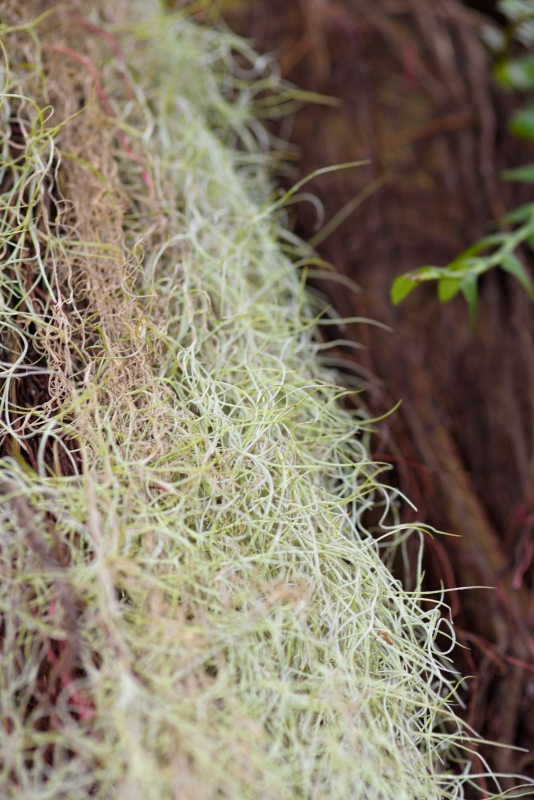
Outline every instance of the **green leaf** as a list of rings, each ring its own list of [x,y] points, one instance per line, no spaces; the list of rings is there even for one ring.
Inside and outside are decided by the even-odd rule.
[[[469,307],[469,311],[472,331],[475,332],[476,320],[477,302],[478,298],[477,279],[474,275],[465,280],[460,284],[460,288],[467,301]]]
[[[444,268],[431,266],[425,266],[405,274],[412,277],[415,281],[420,282],[434,280],[439,280],[442,276]]]
[[[508,235],[501,233],[495,233],[487,236],[478,242],[468,248],[460,254],[450,266],[453,269],[458,269],[471,266],[469,259],[482,251],[482,250],[502,244],[506,239]]]
[[[526,55],[519,58],[511,60],[505,60],[498,63],[495,68],[495,76],[498,82],[505,87],[521,91],[527,91],[534,88],[534,55]]]
[[[453,272],[461,273],[465,271],[468,271],[473,264],[473,260],[469,258],[464,257],[464,253],[463,253],[448,265],[447,269]],[[469,251],[465,251],[466,253]]]
[[[391,289],[391,300],[394,305],[398,305],[419,283],[412,277],[408,277],[410,273],[399,276],[395,279]]]
[[[529,108],[515,113],[509,125],[510,131],[520,138],[527,139],[534,139],[534,108]]]
[[[441,303],[445,303],[453,299],[457,295],[460,290],[460,281],[447,278],[442,278],[438,284],[438,296]]]
[[[522,182],[534,182],[534,165],[526,165],[524,166],[503,171],[501,174],[502,180]]]
[[[525,19],[515,30],[514,37],[524,46],[530,48],[534,40],[534,14],[532,6],[529,13],[529,19]]]
[[[505,34],[502,29],[497,27],[494,25],[484,25],[481,30],[480,34],[484,43],[493,55],[499,55],[506,49],[507,43],[507,39]]]
[[[528,15],[532,10],[532,0],[500,0],[497,4],[498,9],[510,19],[516,21]]]
[[[523,265],[515,255],[506,252],[500,265],[502,269],[514,275],[527,292],[530,298],[534,301],[534,289],[530,278]]]
[[[522,222],[527,220],[529,217],[534,216],[534,203],[529,203],[514,210],[499,221],[503,224],[513,224]]]

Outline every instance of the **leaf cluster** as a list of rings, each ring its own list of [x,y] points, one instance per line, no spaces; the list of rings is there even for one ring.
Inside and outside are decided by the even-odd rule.
[[[468,303],[472,327],[475,325],[478,295],[478,278],[496,266],[515,276],[534,301],[534,290],[532,282],[518,254],[519,249],[523,244],[534,250],[534,203],[529,203],[514,210],[499,222],[502,230],[489,235],[467,249],[446,267],[427,266],[402,274],[394,281],[391,291],[392,302],[397,305],[422,282],[437,281],[438,297],[442,303],[450,302],[460,292]],[[534,140],[534,52],[526,53],[518,57],[512,56],[513,42],[519,42],[526,47],[534,48],[534,0],[501,0],[498,7],[510,22],[505,28],[488,26],[482,30],[482,38],[496,59],[494,71],[495,78],[503,87],[525,94],[529,103],[514,114],[509,124],[510,130],[521,139]],[[506,171],[502,175],[503,180],[534,183],[534,165],[527,165]]]
[[[448,302],[461,292],[468,303],[472,325],[475,325],[478,294],[478,280],[481,275],[496,267],[515,276],[527,292],[530,298],[534,301],[534,288],[531,280],[517,253],[519,247],[525,243],[534,250],[534,203],[529,203],[513,211],[501,221],[504,227],[510,225],[511,229],[493,233],[484,238],[461,253],[452,263],[445,267],[427,266],[408,272],[400,276],[394,281],[391,291],[392,302],[397,305],[421,283],[429,281],[437,281],[438,297],[442,303]],[[523,180],[534,181],[534,165],[508,171],[504,176],[509,180]]]

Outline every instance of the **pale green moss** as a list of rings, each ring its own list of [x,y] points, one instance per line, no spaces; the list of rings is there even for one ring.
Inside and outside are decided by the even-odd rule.
[[[277,219],[265,211],[270,191],[250,109],[251,84],[239,77],[232,47],[254,58],[231,34],[197,27],[185,17],[160,18],[149,1],[100,5],[113,24],[93,20],[118,37],[128,64],[123,70],[109,42],[59,13],[2,37],[11,64],[2,111],[3,142],[15,116],[26,123],[21,160],[4,145],[4,169],[15,177],[0,196],[3,251],[1,319],[5,334],[2,430],[17,444],[0,465],[5,496],[0,513],[0,612],[4,623],[0,669],[1,797],[60,798],[287,800],[421,800],[462,797],[467,774],[453,775],[448,760],[470,745],[446,702],[455,679],[433,647],[441,612],[421,610],[418,596],[405,594],[379,558],[377,543],[361,526],[362,511],[374,503],[390,502],[365,449],[365,418],[343,411],[336,401],[343,393],[318,366],[311,322],[315,315],[292,264],[280,249]],[[20,425],[14,409],[6,416],[12,380],[29,368],[24,346],[29,342],[47,358],[53,400]],[[74,437],[83,469],[72,477],[58,477],[45,465],[46,441],[55,441],[56,461],[66,436]],[[84,671],[59,665],[59,694],[50,707],[50,643],[67,640]],[[51,45],[69,48],[96,64],[114,121],[105,115],[97,91],[88,102],[94,82],[85,62]],[[21,467],[26,438],[39,435],[42,441],[37,472]],[[62,193],[59,222],[46,217],[52,173]],[[39,7],[31,3],[20,12],[14,5],[10,21]]]

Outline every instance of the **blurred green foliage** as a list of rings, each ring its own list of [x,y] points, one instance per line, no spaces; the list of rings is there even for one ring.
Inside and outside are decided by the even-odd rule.
[[[452,263],[445,267],[426,266],[399,276],[393,284],[391,291],[392,303],[399,304],[420,282],[437,281],[438,297],[443,304],[451,300],[461,292],[468,303],[472,326],[475,326],[478,291],[478,278],[491,269],[498,267],[515,276],[534,301],[534,289],[530,278],[516,251],[524,244],[534,251],[534,203],[530,203],[515,210],[498,222],[502,230],[486,237],[460,254]],[[527,50],[534,50],[534,0],[503,0],[498,4],[500,11],[507,17],[508,23],[503,29],[490,24],[482,30],[482,38],[495,59],[494,75],[500,85],[523,96],[526,105],[513,115],[509,124],[510,130],[520,138],[534,141],[534,53]],[[502,176],[504,180],[534,183],[534,164],[506,171]],[[528,51],[516,57],[517,43]]]

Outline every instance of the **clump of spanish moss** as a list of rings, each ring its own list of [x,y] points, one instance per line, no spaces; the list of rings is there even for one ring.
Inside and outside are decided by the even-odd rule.
[[[365,448],[366,416],[341,410],[342,391],[318,365],[313,323],[316,312],[287,253],[300,245],[277,222],[277,204],[270,197],[264,134],[252,112],[254,104],[267,107],[276,78],[239,38],[197,25],[184,13],[164,16],[150,0],[125,3],[79,3],[70,11],[35,2],[4,4],[2,11],[1,307],[2,385],[0,484],[0,784],[2,797],[51,798],[313,800],[458,798],[473,781],[462,755],[471,745],[449,706],[456,678],[434,645],[441,618],[439,604],[421,607],[419,594],[405,594],[379,556],[379,543],[362,527],[365,509],[391,503]],[[384,541],[399,542],[408,532],[383,529]]]

